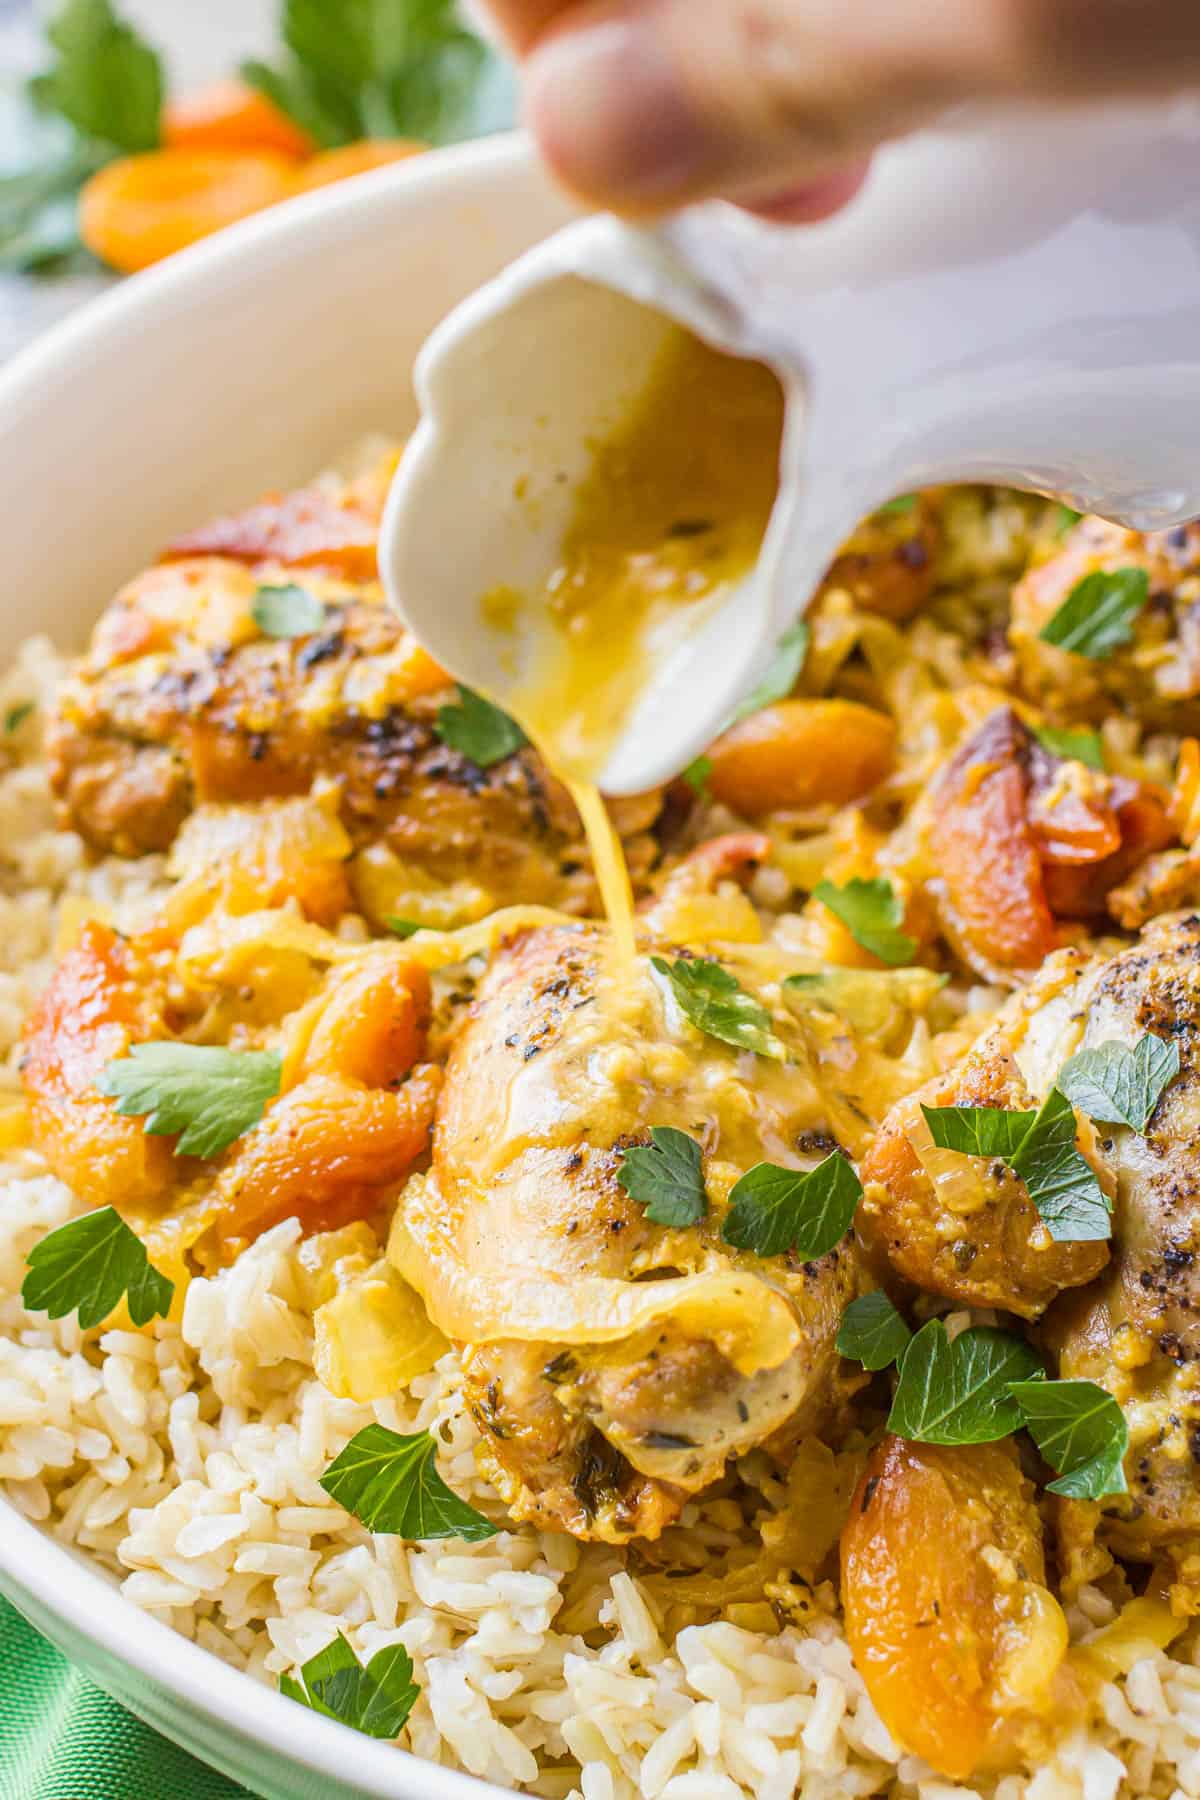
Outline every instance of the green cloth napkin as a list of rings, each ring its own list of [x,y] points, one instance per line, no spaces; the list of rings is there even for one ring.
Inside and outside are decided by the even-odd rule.
[[[32,1629],[16,1610],[0,1599],[0,1800],[249,1800],[245,1790],[200,1763],[122,1709]]]

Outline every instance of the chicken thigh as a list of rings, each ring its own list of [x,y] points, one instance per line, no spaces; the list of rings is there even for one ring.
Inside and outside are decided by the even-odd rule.
[[[731,1048],[687,1023],[645,958],[623,971],[603,930],[563,927],[524,934],[496,958],[449,1060],[429,1177],[411,1183],[397,1214],[390,1252],[439,1327],[466,1349],[468,1400],[484,1435],[488,1471],[515,1512],[590,1538],[653,1536],[737,1454],[834,1425],[854,1380],[833,1346],[842,1310],[857,1290],[857,1260],[848,1239],[811,1263],[790,1252],[764,1259],[729,1246],[720,1234],[728,1196],[737,1179],[760,1160],[804,1169],[838,1146],[859,1155],[874,1121],[904,1082],[903,1066],[860,1045],[844,1022],[791,1015],[779,992],[726,946],[721,960],[771,1004],[786,1061]],[[620,1183],[624,1151],[658,1126],[687,1132],[702,1147],[708,1210],[692,1225],[660,1226]]]

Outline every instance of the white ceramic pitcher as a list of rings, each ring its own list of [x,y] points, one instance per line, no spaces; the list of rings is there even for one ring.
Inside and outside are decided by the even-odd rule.
[[[760,672],[781,632],[803,610],[839,544],[858,519],[891,496],[926,483],[986,479],[1045,492],[1138,529],[1164,528],[1200,514],[1200,101],[972,122],[918,136],[881,154],[865,191],[843,215],[816,227],[774,228],[721,203],[690,209],[649,230],[589,217],[547,240],[453,312],[425,345],[416,375],[423,420],[401,466],[384,524],[380,558],[389,593],[430,651],[458,677],[504,705],[531,651],[484,620],[480,600],[501,584],[535,595],[554,568],[590,450],[637,394],[672,321],[724,350],[761,359],[777,370],[789,399],[778,497],[757,569],[693,632],[686,612],[638,696],[599,781],[608,793],[631,793],[673,775],[707,744]]]

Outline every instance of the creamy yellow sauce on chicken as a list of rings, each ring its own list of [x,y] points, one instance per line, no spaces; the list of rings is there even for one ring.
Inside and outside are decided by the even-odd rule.
[[[187,537],[115,599],[46,707],[1,744],[14,840],[34,781],[54,789],[59,827],[9,875],[14,922],[57,906],[0,1117],[3,1378],[0,1485],[59,1536],[103,1555],[136,1596],[288,1688],[340,1630],[356,1657],[411,1655],[413,1696],[394,1733],[422,1754],[540,1792],[907,1795],[960,1782],[984,1800],[1164,1800],[1185,1781],[1200,1610],[1200,1194],[1193,1127],[1200,1060],[1200,663],[1195,654],[1196,532],[1136,538],[1037,499],[977,488],[904,496],[862,524],[832,566],[772,697],[719,735],[691,780],[609,806],[585,783],[622,719],[624,670],[650,655],[662,619],[702,609],[754,564],[775,488],[780,396],[762,372],[677,343],[633,416],[598,453],[553,591],[557,650],[512,721],[454,685],[384,607],[371,555],[391,458],[353,479],[267,500]],[[83,1323],[38,1281],[47,1223],[96,1229],[110,1207],[137,1234],[125,1293]],[[1046,627],[1084,579],[1115,582],[1129,638],[1065,652]],[[68,841],[77,862],[65,897],[28,887]],[[113,1449],[104,1422],[134,1394],[147,1420]],[[33,1466],[42,1423],[56,1461]]]

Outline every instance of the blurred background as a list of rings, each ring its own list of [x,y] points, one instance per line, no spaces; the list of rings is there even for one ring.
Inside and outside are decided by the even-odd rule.
[[[0,0],[0,361],[106,284],[245,213],[379,162],[505,127],[515,114],[512,72],[471,30],[457,0]]]

